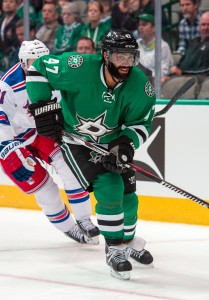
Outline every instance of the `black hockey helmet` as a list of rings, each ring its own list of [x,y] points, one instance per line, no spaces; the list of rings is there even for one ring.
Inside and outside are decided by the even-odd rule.
[[[135,59],[135,65],[138,64],[139,60],[139,52],[138,48],[139,48],[138,44],[135,38],[132,33],[126,30],[114,30],[110,29],[105,35],[102,41],[102,45],[101,46],[102,52],[106,51],[110,53],[117,52],[125,52],[134,53]]]
[[[101,45],[102,50],[118,51],[122,51],[137,50],[138,48],[138,44],[135,38],[132,33],[126,30],[112,30],[110,29],[105,35],[102,41],[102,47]]]

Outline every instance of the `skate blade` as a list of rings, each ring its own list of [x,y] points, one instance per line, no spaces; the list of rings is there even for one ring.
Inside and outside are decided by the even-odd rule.
[[[86,236],[85,240],[86,242],[86,244],[97,245],[99,244],[99,236],[91,237],[91,238]]]
[[[130,278],[130,271],[122,272],[118,272],[114,270],[111,268],[110,269],[111,276],[112,276],[118,279],[123,280],[129,280]]]

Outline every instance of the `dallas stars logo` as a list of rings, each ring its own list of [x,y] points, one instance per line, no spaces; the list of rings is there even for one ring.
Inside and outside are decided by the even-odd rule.
[[[83,63],[83,57],[79,55],[71,55],[68,59],[68,63],[69,67],[73,68],[77,68],[81,66]]]
[[[145,91],[148,96],[151,97],[153,96],[155,92],[153,87],[150,82],[151,81],[148,81],[145,86]]]
[[[97,164],[99,161],[101,163],[103,158],[104,157],[100,154],[93,151],[90,152],[91,157],[92,158],[88,160],[92,162],[95,164]]]
[[[77,115],[77,118],[80,124],[75,126],[77,132],[83,135],[87,135],[91,137],[95,142],[99,142],[99,139],[109,133],[113,131],[114,131],[115,127],[113,128],[109,128],[109,127],[105,125],[104,120],[105,120],[106,112],[94,119],[85,119]]]

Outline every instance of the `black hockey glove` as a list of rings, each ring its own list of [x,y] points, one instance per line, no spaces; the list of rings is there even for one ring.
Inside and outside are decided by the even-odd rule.
[[[127,163],[131,163],[133,161],[134,151],[133,141],[126,136],[124,135],[111,142],[108,144],[109,155],[104,156],[103,162],[103,166],[108,170],[119,173],[122,173],[126,171],[126,169],[123,165]]]
[[[32,104],[29,105],[29,111],[32,115],[34,117],[38,134],[42,136],[47,136],[53,139],[58,143],[61,143],[62,139],[62,132],[64,121],[60,104],[58,103],[57,102],[57,98],[52,99],[54,100],[47,101],[41,100],[36,103]]]

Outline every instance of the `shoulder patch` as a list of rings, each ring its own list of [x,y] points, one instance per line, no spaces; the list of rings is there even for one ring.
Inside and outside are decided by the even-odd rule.
[[[77,68],[81,66],[83,63],[83,57],[79,55],[71,55],[68,59],[68,63],[69,67],[73,68]]]
[[[152,97],[155,93],[154,87],[152,85],[150,81],[148,81],[145,85],[145,94],[146,92],[147,96]]]

